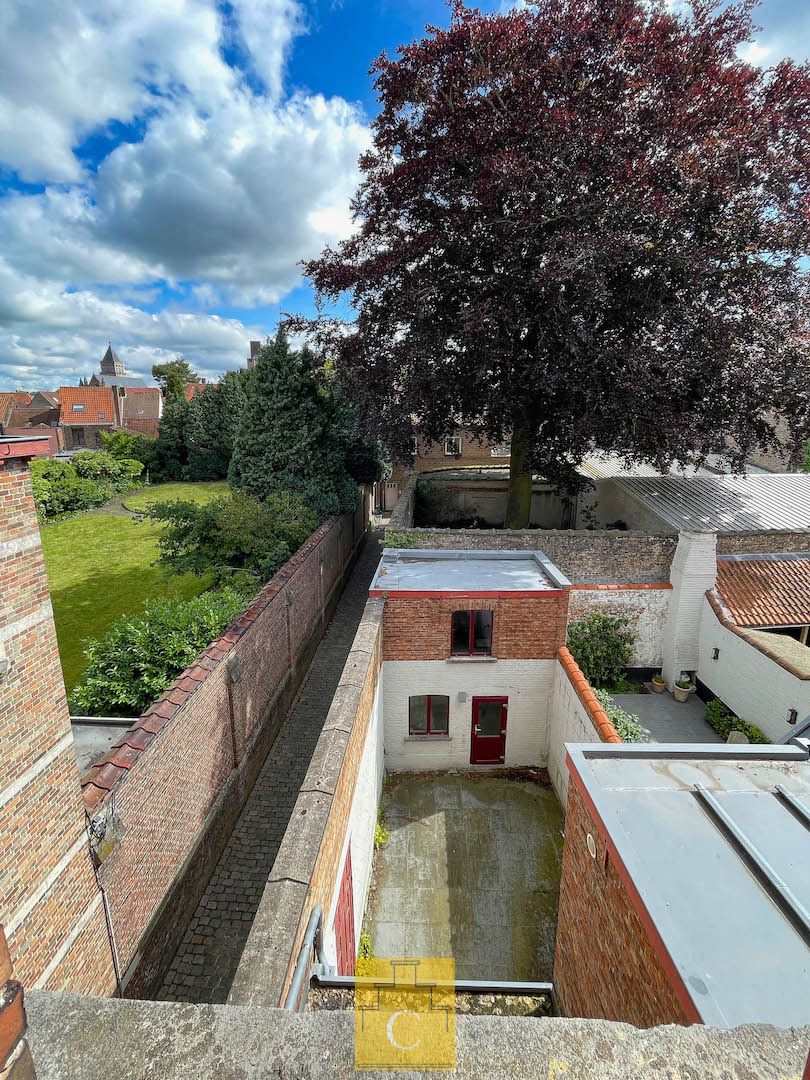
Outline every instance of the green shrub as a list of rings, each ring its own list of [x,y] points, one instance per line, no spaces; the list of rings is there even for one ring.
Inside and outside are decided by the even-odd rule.
[[[149,600],[140,614],[122,616],[116,619],[102,638],[88,641],[84,647],[88,663],[81,681],[72,694],[72,705],[89,715],[115,715],[130,716],[139,714],[164,692],[166,688],[244,609],[247,602],[244,596],[226,587],[220,591],[204,593],[190,600],[177,597]]]
[[[120,430],[109,432],[101,432],[100,437],[102,449],[113,457],[119,460],[133,460],[141,463],[146,471],[154,468],[156,457],[156,439],[142,434],[135,434]]]
[[[642,725],[638,716],[627,712],[615,703],[609,693],[603,690],[595,690],[595,695],[605,710],[610,720],[623,742],[629,743],[648,742],[648,736]]]
[[[631,660],[635,637],[627,618],[610,616],[595,610],[585,618],[571,623],[568,629],[568,647],[586,678],[595,687],[616,686],[624,676],[624,670]]]
[[[133,489],[143,469],[142,463],[133,459],[118,459],[103,451],[84,451],[67,460],[41,459],[32,463],[31,469],[33,493],[39,516],[44,520],[102,505],[112,497]]]
[[[242,492],[237,492],[201,505],[182,500],[152,503],[141,513],[142,517],[161,522],[166,526],[158,540],[160,563],[173,573],[182,574],[190,572],[200,576],[212,570],[218,582],[247,579],[243,587],[248,588],[268,580],[312,533],[318,525],[318,518],[299,495],[287,493],[269,495],[264,502]]]
[[[363,959],[373,959],[374,955],[371,936],[367,929],[362,929],[360,936],[358,950],[358,958]]]
[[[767,744],[771,742],[758,727],[738,717],[719,699],[716,698],[707,703],[705,716],[707,721],[710,725],[724,741],[728,739],[730,732],[734,730],[744,733],[748,738],[750,743]]]

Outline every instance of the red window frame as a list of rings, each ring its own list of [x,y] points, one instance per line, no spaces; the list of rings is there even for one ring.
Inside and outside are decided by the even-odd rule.
[[[491,656],[494,636],[494,611],[487,609],[458,609],[451,614],[450,641],[450,656]],[[486,651],[475,651],[475,616],[480,611],[487,611],[490,615],[490,626],[489,643]],[[453,621],[456,615],[463,613],[469,614],[468,641],[466,650],[459,650],[454,647]]]
[[[449,695],[439,694],[415,695],[409,696],[409,735],[425,736],[426,735],[444,737],[449,736]],[[426,698],[427,727],[425,731],[417,731],[413,730],[412,721],[412,703],[415,697],[422,697]],[[432,702],[433,698],[443,698],[447,703],[447,724],[445,730],[437,731],[432,731]]]

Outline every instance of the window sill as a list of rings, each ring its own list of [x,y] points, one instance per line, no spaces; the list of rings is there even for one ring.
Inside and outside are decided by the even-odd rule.
[[[455,656],[447,657],[446,662],[451,663],[492,663],[497,662],[498,658],[490,655],[461,655]]]
[[[413,741],[418,742],[447,742],[452,741],[452,737],[448,735],[430,734],[420,734],[416,735],[409,735],[403,738],[405,742],[409,742]]]

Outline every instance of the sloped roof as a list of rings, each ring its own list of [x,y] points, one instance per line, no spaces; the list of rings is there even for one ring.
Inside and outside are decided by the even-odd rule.
[[[810,530],[810,474],[784,474],[691,476],[619,477],[613,482],[676,529],[724,533],[799,531]]]
[[[738,626],[753,628],[802,625],[810,625],[810,551],[798,553],[759,554],[718,558],[716,590],[730,616]]]
[[[184,390],[186,401],[191,401],[196,394],[210,385],[216,385],[214,384],[210,384],[204,381],[198,382],[190,382],[185,384]]]
[[[5,422],[7,413],[11,410],[14,404],[14,397],[12,393],[0,392],[0,424]]]
[[[112,390],[106,387],[60,387],[58,393],[61,406],[61,422],[66,425],[113,424],[115,420],[115,405]],[[80,411],[74,406],[84,406]]]

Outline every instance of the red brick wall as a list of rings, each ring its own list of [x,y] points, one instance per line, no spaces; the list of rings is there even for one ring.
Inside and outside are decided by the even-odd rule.
[[[100,866],[100,878],[107,892],[125,986],[128,996],[148,996],[159,984],[184,930],[184,913],[195,906],[306,670],[333,608],[368,521],[368,498],[356,513],[327,521],[263,589],[246,613],[209,648],[140,719],[102,762],[82,779],[86,807],[95,819],[109,810],[111,790],[123,829],[121,839]],[[240,671],[234,679],[228,672],[234,660]]]
[[[0,1080],[33,1080],[35,1074],[29,1046],[26,1038],[27,1022],[24,1004],[23,986],[15,978],[6,939],[2,925],[0,927]]]
[[[17,976],[28,985],[107,995],[115,990],[115,978],[103,910],[90,859],[78,776],[28,467],[20,462],[6,460],[0,467],[0,657],[12,665],[0,682],[0,859],[0,920],[4,925]]]
[[[414,471],[418,472],[439,468],[469,466],[509,467],[510,457],[492,457],[491,444],[485,441],[479,442],[467,432],[461,431],[453,433],[461,438],[461,453],[459,457],[445,455],[444,439],[439,440],[429,447],[425,439],[419,438],[417,454],[413,464],[395,464],[391,477],[396,480],[402,480],[408,472]]]
[[[608,854],[601,828],[592,820],[572,779],[569,787],[553,981],[562,1015],[623,1021],[642,1027],[676,1023],[692,1023],[699,1018],[686,1013],[639,917],[612,857]],[[596,859],[592,858],[585,843],[589,832],[596,842]]]
[[[460,596],[413,598],[402,595],[391,595],[386,600],[384,614],[384,660],[429,660],[448,659],[451,654],[451,617],[454,610],[493,610],[493,634],[492,655],[500,659],[553,659],[566,639],[568,591],[555,591],[533,597],[467,599]]]

